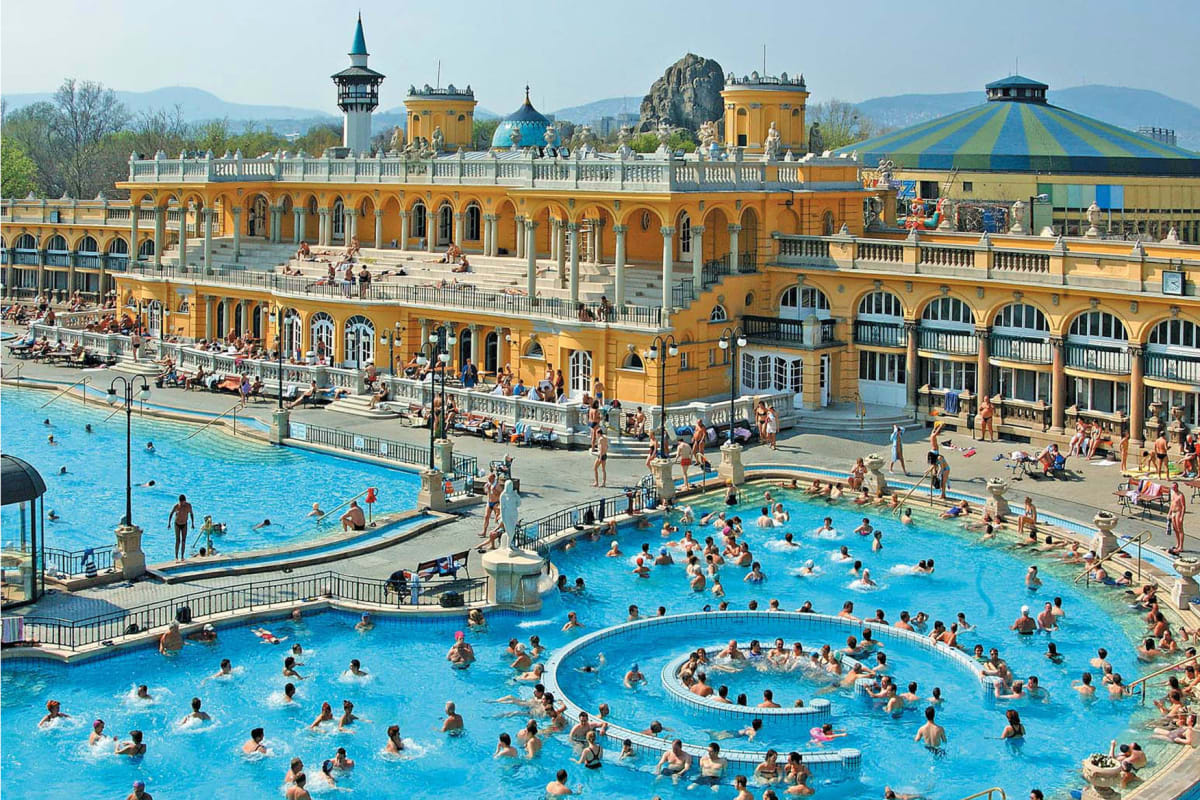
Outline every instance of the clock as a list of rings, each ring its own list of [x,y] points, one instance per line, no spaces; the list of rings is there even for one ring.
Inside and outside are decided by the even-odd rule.
[[[1184,273],[1181,271],[1175,271],[1165,270],[1162,274],[1162,294],[1183,296],[1184,292]]]

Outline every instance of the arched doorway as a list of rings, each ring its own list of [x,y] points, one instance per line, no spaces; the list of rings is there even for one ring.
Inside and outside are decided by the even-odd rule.
[[[592,373],[592,365],[593,361],[591,352],[583,350],[574,350],[569,357],[569,385],[571,398],[581,397],[591,391]]]
[[[481,370],[488,373],[497,373],[499,365],[499,334],[495,331],[491,331],[486,335],[484,345],[483,363]]]
[[[334,323],[332,317],[325,312],[317,312],[312,317],[310,323],[310,348],[315,355],[319,363],[327,363],[332,359],[334,350]]]
[[[302,341],[303,331],[299,312],[295,308],[287,310],[283,321],[282,342],[288,357],[299,360],[302,353]]]
[[[437,247],[447,246],[451,243],[453,236],[453,212],[450,204],[443,204],[438,210],[437,220],[436,243]]]
[[[473,335],[472,331],[469,327],[463,329],[459,336],[459,358],[458,362],[461,368],[472,356],[472,343]]]
[[[157,300],[151,300],[147,306],[147,323],[148,333],[150,337],[157,338],[162,336],[163,328],[163,311],[161,303]]]
[[[247,235],[251,237],[267,238],[268,234],[268,200],[261,194],[255,197],[250,207],[247,223]]]
[[[342,199],[338,198],[334,203],[332,213],[332,239],[340,241],[344,241],[346,232],[345,227],[346,222],[345,215],[345,208]]]
[[[346,367],[362,368],[374,361],[374,351],[375,329],[370,320],[360,315],[355,315],[347,320],[344,327],[344,355],[343,362]]]

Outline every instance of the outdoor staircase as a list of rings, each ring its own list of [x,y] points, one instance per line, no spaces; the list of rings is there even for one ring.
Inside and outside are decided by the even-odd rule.
[[[852,437],[856,432],[865,433],[886,433],[891,431],[893,425],[899,425],[906,428],[917,425],[916,417],[903,409],[869,404],[865,406],[866,416],[860,419],[856,405],[850,404],[835,404],[824,408],[814,409],[796,409],[796,431],[803,433],[825,433],[836,430]]]
[[[122,360],[118,362],[110,368],[113,371],[130,375],[149,377],[156,377],[165,370],[161,365],[155,363],[148,357],[136,362],[129,360]]]
[[[369,408],[372,394],[366,393],[359,395],[349,395],[328,404],[325,410],[338,412],[373,419],[390,419],[400,417],[399,413],[384,407]]]

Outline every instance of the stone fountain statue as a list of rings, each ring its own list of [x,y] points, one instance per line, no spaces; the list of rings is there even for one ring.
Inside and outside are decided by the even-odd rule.
[[[500,518],[504,528],[504,532],[501,538],[501,547],[505,549],[509,555],[516,555],[522,552],[514,543],[514,539],[518,525],[521,500],[512,480],[506,480],[505,485],[500,497]]]
[[[435,154],[443,151],[445,142],[443,133],[440,126],[435,126],[432,136],[432,149]]]
[[[883,189],[888,189],[893,188],[895,163],[892,160],[880,159],[877,169],[877,175],[876,188]]]
[[[391,151],[402,151],[405,147],[405,139],[404,130],[399,126],[395,126],[392,131],[392,134],[390,138],[389,149]]]
[[[764,141],[763,152],[763,162],[778,160],[781,148],[781,137],[775,122],[772,121]]]

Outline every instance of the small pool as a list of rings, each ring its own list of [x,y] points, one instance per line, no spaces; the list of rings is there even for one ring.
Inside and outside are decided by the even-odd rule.
[[[315,501],[328,511],[371,486],[379,487],[379,511],[401,511],[414,506],[420,478],[414,473],[231,436],[215,427],[188,438],[198,426],[133,414],[133,521],[144,529],[143,547],[150,565],[173,558],[173,531],[166,525],[169,512],[182,492],[193,505],[198,525],[206,514],[228,526],[228,533],[213,539],[219,553],[242,552],[326,537],[338,531],[336,519],[320,525],[307,515]],[[125,510],[125,414],[92,399],[85,405],[76,397],[63,397],[42,408],[55,395],[48,391],[5,387],[0,403],[3,451],[30,461],[48,483],[44,503],[47,515],[52,510],[62,519],[46,522],[46,546],[68,550],[112,547],[114,530]],[[8,506],[1,513],[5,541],[19,533],[17,506]],[[154,452],[145,450],[146,442],[154,442]],[[266,518],[271,525],[255,529]]]
[[[648,615],[662,604],[672,616],[717,604],[711,594],[694,595],[684,583],[683,566],[657,568],[649,580],[634,578],[628,558],[646,541],[659,549],[659,531],[627,527],[618,534],[626,558],[605,558],[610,541],[583,542],[553,557],[571,581],[583,574],[588,586],[582,594],[552,594],[535,615],[490,614],[487,632],[466,632],[480,659],[469,671],[450,670],[444,656],[460,620],[381,620],[370,634],[353,632],[354,616],[336,612],[265,624],[278,635],[290,637],[280,646],[262,644],[244,625],[222,628],[218,645],[188,644],[180,656],[166,659],[148,648],[73,667],[4,659],[2,769],[24,777],[5,792],[39,794],[51,781],[62,794],[116,794],[140,778],[156,796],[182,796],[199,790],[246,797],[277,796],[289,757],[300,756],[309,771],[343,745],[359,765],[337,781],[359,798],[390,798],[401,785],[413,796],[440,796],[453,786],[496,799],[539,797],[556,769],[567,768],[570,785],[596,797],[697,798],[700,794],[648,775],[654,765],[645,757],[624,769],[607,748],[601,770],[583,770],[563,735],[550,736],[539,759],[508,764],[491,759],[499,733],[517,734],[529,716],[514,705],[492,702],[506,695],[530,696],[532,685],[516,683],[503,649],[510,637],[540,636],[552,656],[581,635],[560,630],[569,611],[577,612],[587,634],[625,621],[632,602]],[[867,616],[880,607],[891,621],[906,609],[950,622],[960,610],[976,628],[960,641],[998,647],[1020,677],[1036,674],[1049,692],[1049,702],[993,702],[984,697],[973,671],[903,642],[885,644],[898,681],[917,681],[922,699],[937,685],[946,699],[939,717],[951,737],[945,758],[936,758],[912,742],[923,705],[893,720],[850,689],[826,692],[805,677],[748,671],[712,679],[753,697],[770,687],[781,704],[819,696],[830,700],[833,725],[850,733],[838,745],[862,751],[859,777],[813,780],[820,798],[881,798],[884,785],[937,800],[954,800],[997,784],[1017,798],[1037,786],[1051,798],[1080,787],[1079,761],[1112,739],[1141,742],[1155,765],[1163,760],[1145,725],[1149,715],[1135,700],[1081,703],[1069,686],[1101,645],[1127,682],[1146,671],[1132,651],[1143,625],[1112,590],[1072,584],[1074,570],[1041,563],[1046,585],[1032,594],[1021,583],[1029,558],[924,517],[913,528],[902,528],[885,514],[816,503],[783,493],[795,520],[784,529],[745,529],[768,580],[760,585],[744,583],[745,569],[722,567],[727,598],[735,609],[777,598],[789,610],[809,599],[819,611],[835,613],[848,598]],[[610,703],[613,723],[639,731],[656,719],[690,742],[703,743],[730,723],[668,697],[659,680],[662,667],[689,648],[711,646],[725,637],[802,640],[809,650],[845,637],[761,620],[746,624],[600,640],[563,659],[560,682],[565,693],[585,707]],[[88,725],[99,716],[121,737],[134,727],[145,730],[150,753],[138,764],[87,748]],[[1060,633],[1021,638],[1007,630],[1022,603],[1036,607],[1057,594],[1068,612]],[[348,698],[365,719],[352,732],[308,731],[322,700],[337,708]],[[297,709],[280,704],[285,647],[297,641],[305,648]],[[843,543],[870,568],[883,590],[855,591],[845,566],[829,558]],[[812,750],[806,733],[766,728],[754,748]],[[1009,705],[1018,709],[1029,731],[1023,749],[997,741]],[[265,726],[272,757],[249,761],[238,752],[251,727]],[[885,529],[883,552],[871,553],[867,541],[849,532],[866,513]],[[35,729],[46,701],[53,697],[76,719],[48,732]],[[451,699],[466,719],[467,734],[450,738],[440,733],[441,709]],[[200,696],[215,722],[198,730],[179,726],[192,696]],[[381,753],[389,724],[398,724],[410,747],[402,760]],[[636,692],[619,685],[625,671],[635,659],[649,682]],[[373,679],[361,684],[340,676],[351,658],[359,658]],[[914,577],[897,568],[933,556],[938,567],[933,575]],[[825,515],[832,516],[841,538],[826,541],[809,535]],[[156,701],[145,706],[128,697],[133,683],[147,683]],[[234,681],[209,680],[223,657],[238,667]],[[810,557],[823,571],[811,579],[790,574]],[[1066,658],[1058,666],[1042,656],[1052,639]],[[213,784],[179,765],[202,761]],[[801,546],[786,552],[778,542],[789,531]],[[745,518],[757,517],[757,503],[735,509]],[[745,741],[724,740],[725,749],[748,749]],[[576,671],[599,662],[606,655],[600,673]]]

